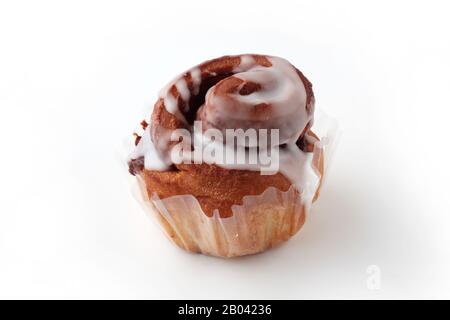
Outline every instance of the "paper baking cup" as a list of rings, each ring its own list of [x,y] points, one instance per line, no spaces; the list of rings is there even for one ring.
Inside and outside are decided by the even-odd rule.
[[[138,191],[137,198],[144,207],[146,212],[158,222],[169,239],[179,247],[188,251],[221,257],[233,257],[259,253],[277,245],[287,240],[297,233],[303,225],[310,210],[313,199],[303,199],[301,195],[293,186],[285,192],[269,186],[261,195],[250,195],[243,197],[241,205],[232,205],[232,217],[221,218],[216,210],[211,218],[205,214],[196,198],[192,195],[179,195],[161,199],[154,192],[149,198],[144,180],[138,176],[132,179],[138,182]],[[315,145],[313,157],[321,153],[325,163],[324,175],[328,169],[332,154],[336,145],[338,133],[336,121],[319,110],[317,114],[313,132],[320,137],[320,142]],[[314,189],[312,194],[318,194],[321,184],[311,184]],[[323,176],[319,179],[323,182]]]

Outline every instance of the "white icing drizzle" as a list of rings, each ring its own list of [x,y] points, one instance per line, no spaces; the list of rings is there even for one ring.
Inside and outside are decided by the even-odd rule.
[[[174,97],[170,91],[170,86],[169,89],[163,97],[165,109],[170,113],[174,115],[177,119],[181,120],[183,123],[187,124],[187,121],[184,116],[179,109],[178,104],[177,98]]]
[[[226,108],[227,101],[222,97],[214,95],[214,86],[209,89],[206,96],[206,101],[212,104],[220,105],[222,108],[215,108],[222,118],[245,120],[254,119],[255,114],[251,112],[251,107],[261,103],[267,103],[272,106],[275,118],[280,118],[280,143],[288,143],[284,148],[276,147],[279,152],[270,154],[279,158],[273,160],[279,162],[279,171],[285,176],[301,191],[303,201],[310,204],[318,187],[320,178],[312,165],[313,154],[304,152],[295,144],[300,133],[311,119],[306,110],[306,90],[294,67],[284,59],[273,57],[268,58],[272,65],[271,67],[265,67],[257,64],[251,55],[243,55],[239,65],[233,71],[236,78],[260,84],[264,88],[248,95],[233,94],[232,98],[242,104],[242,108],[237,113],[235,109]],[[150,135],[149,125],[130,158],[135,159],[143,156],[145,160],[145,170],[167,170],[170,165],[170,159],[163,159],[159,157]],[[160,98],[163,98],[166,110],[185,122],[185,118],[178,109],[177,101],[169,90],[174,84],[183,100],[187,105],[191,95],[184,77],[179,77],[160,92]],[[260,163],[255,164],[217,163],[218,166],[229,169],[261,171],[262,167]],[[203,146],[207,145],[218,152],[223,151],[224,145],[220,142],[212,142],[201,133],[194,135],[195,145],[199,143]],[[192,91],[194,95],[198,94],[201,83],[201,70],[197,67],[190,70],[193,87]],[[229,149],[225,152],[238,152],[237,157],[245,156],[246,149],[237,148],[238,151]],[[158,144],[168,144],[171,132],[167,132]],[[195,156],[195,151],[188,160],[192,161]]]
[[[279,154],[280,172],[292,182],[301,192],[303,201],[308,204],[312,203],[314,197],[320,182],[320,177],[314,169],[313,164],[313,153],[308,153],[304,152],[295,145],[293,144],[288,144],[285,149],[281,149]]]
[[[151,138],[150,129],[150,124],[145,130],[141,137],[139,142],[133,151],[130,157],[132,159],[137,159],[144,156],[144,165],[145,169],[150,170],[163,171],[168,169],[171,163],[166,163],[159,155]]]
[[[236,73],[246,71],[252,67],[256,66],[255,65],[255,61],[254,58],[250,55],[242,55],[240,58],[240,64],[236,67],[235,67],[233,71]]]
[[[183,111],[186,112],[189,110],[189,100],[191,96],[191,93],[189,89],[184,74],[177,77],[160,90],[159,94],[159,98],[162,98],[164,101],[164,105],[166,110],[187,125],[187,122],[184,116],[180,111],[178,105],[178,100],[172,95],[171,90],[172,87],[175,86],[185,107]],[[191,75],[194,96],[195,95],[198,94],[200,88],[201,80],[201,73],[200,68],[196,67],[187,72]]]
[[[177,90],[180,94],[181,97],[184,102],[189,102],[190,94],[190,92],[185,79],[183,77],[176,81],[175,85],[177,89]]]
[[[197,95],[199,93],[201,81],[201,72],[200,68],[196,67],[190,70],[190,74],[192,79],[193,85],[193,91],[194,95]]]
[[[245,72],[241,72],[234,75],[239,79],[258,83],[264,88],[249,95],[232,94],[235,99],[245,106],[253,106],[262,103],[268,103],[272,105],[276,117],[283,116],[296,112],[300,112],[300,116],[305,119],[309,118],[306,113],[306,90],[301,80],[293,67],[286,60],[279,58],[268,58],[272,65],[272,67],[257,66],[249,69]],[[248,108],[243,108],[242,114],[237,115],[246,119],[252,119],[249,117],[255,114],[248,114]],[[296,124],[304,127],[306,123]]]

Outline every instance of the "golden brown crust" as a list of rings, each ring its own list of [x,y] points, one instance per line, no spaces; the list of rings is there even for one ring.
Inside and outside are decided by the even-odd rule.
[[[173,196],[191,194],[196,197],[206,215],[212,216],[215,209],[218,209],[220,217],[228,217],[232,215],[231,206],[242,204],[242,198],[247,195],[258,195],[262,193],[269,187],[274,187],[282,191],[286,191],[290,188],[292,184],[285,176],[280,173],[273,175],[261,175],[259,171],[235,170],[225,169],[215,165],[204,164],[181,164],[176,166],[178,170],[162,171],[142,170],[141,175],[145,182],[147,193],[150,198],[154,192],[162,199]],[[313,164],[321,177],[323,174],[323,159],[322,150],[318,150],[314,153],[318,155],[313,160]],[[309,144],[306,149],[310,152],[313,152],[313,144]],[[309,136],[317,138],[312,132]]]

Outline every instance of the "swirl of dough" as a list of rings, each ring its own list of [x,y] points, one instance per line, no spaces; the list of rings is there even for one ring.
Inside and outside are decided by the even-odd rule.
[[[244,55],[241,59],[241,65],[250,66],[243,70],[238,68],[239,72],[222,80],[208,90],[204,104],[200,109],[198,118],[203,121],[204,128],[214,128],[223,131],[227,129],[241,129],[245,130],[252,129],[279,129],[280,144],[297,141],[311,120],[312,104],[307,108],[307,93],[304,85],[295,68],[284,59],[271,57],[268,59],[272,66],[266,66],[253,63],[253,57]]]
[[[314,97],[311,84],[302,73],[287,61],[281,58],[262,55],[241,55],[237,56],[226,56],[208,61],[184,73],[169,83],[160,93],[160,97],[155,106],[152,116],[151,136],[157,151],[161,154],[167,153],[172,143],[164,138],[168,131],[180,128],[190,128],[194,120],[201,120],[204,129],[214,128],[223,131],[227,129],[279,129],[280,144],[294,143],[312,126],[314,107]]]

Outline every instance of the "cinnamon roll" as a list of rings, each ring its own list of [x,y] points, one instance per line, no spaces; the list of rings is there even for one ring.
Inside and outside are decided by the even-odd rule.
[[[319,138],[312,131],[314,112],[314,96],[311,83],[300,71],[287,61],[278,57],[252,54],[248,55],[227,56],[207,61],[181,74],[162,89],[150,118],[142,121],[139,132],[135,132],[135,147],[131,154],[129,162],[129,172],[137,177],[150,208],[170,238],[179,246],[189,251],[224,257],[230,257],[258,253],[289,239],[300,229],[311,204],[317,198],[323,174],[323,152]],[[214,155],[213,159],[207,158],[205,154]],[[248,160],[256,154],[254,161]]]

